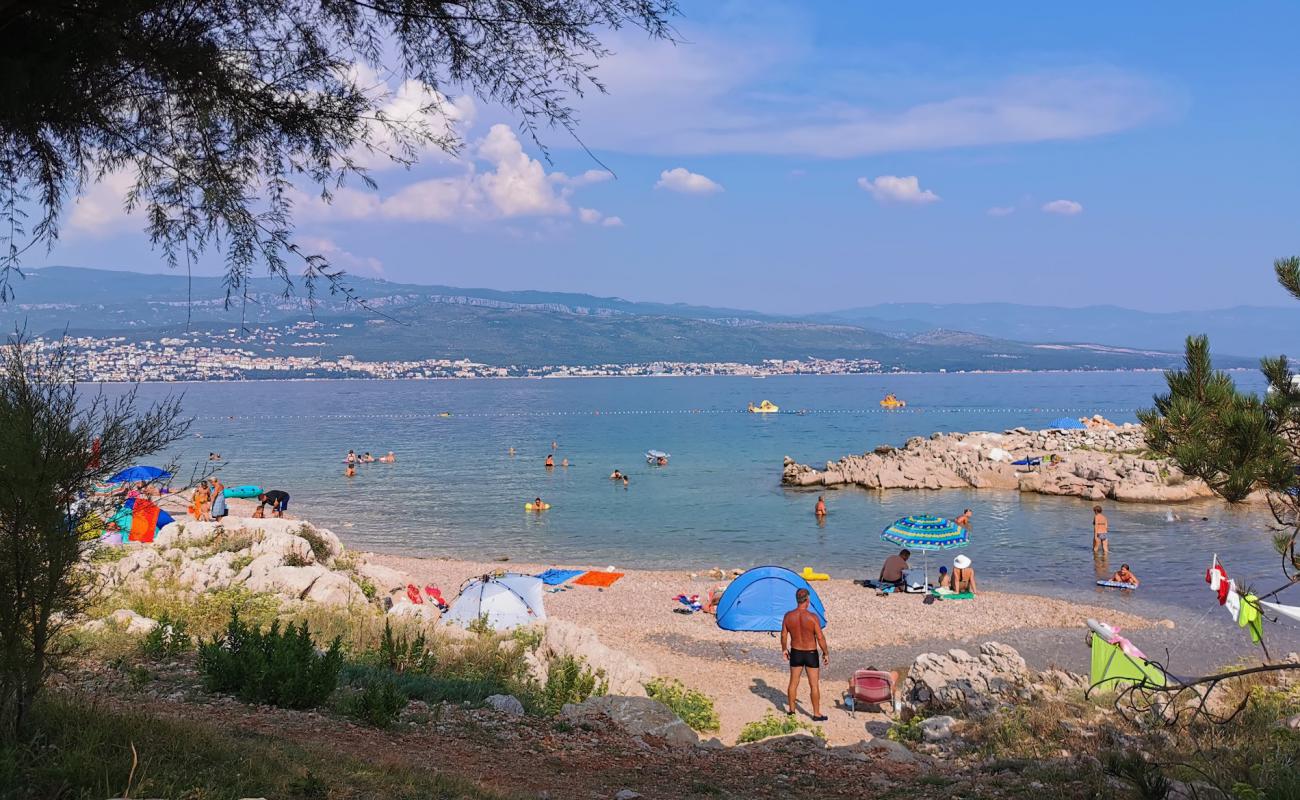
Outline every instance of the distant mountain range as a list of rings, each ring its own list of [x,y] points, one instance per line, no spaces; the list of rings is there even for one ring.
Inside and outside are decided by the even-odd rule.
[[[1283,309],[1240,309],[1192,314],[1154,314],[1109,307],[1057,309],[1012,305],[884,305],[801,317],[681,304],[645,303],[573,293],[492,290],[406,284],[349,276],[348,283],[369,309],[326,295],[318,299],[314,317],[322,325],[308,338],[289,331],[291,324],[314,318],[301,292],[285,297],[283,284],[268,278],[254,279],[246,306],[238,299],[227,309],[221,279],[62,267],[30,270],[17,285],[17,300],[0,307],[0,324],[48,335],[63,331],[136,340],[227,333],[243,321],[250,326],[277,326],[284,335],[259,338],[259,351],[301,354],[309,346],[332,358],[347,353],[364,360],[417,360],[431,358],[466,358],[483,363],[520,366],[619,364],[671,361],[755,363],[764,359],[874,359],[885,369],[921,370],[1100,369],[1165,368],[1178,364],[1187,333],[1209,331],[1217,352],[1254,354],[1284,350],[1300,316]],[[1254,358],[1225,356],[1217,362],[1224,367],[1254,366]]]

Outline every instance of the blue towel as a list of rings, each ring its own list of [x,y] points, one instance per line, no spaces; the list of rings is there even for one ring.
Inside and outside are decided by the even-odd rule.
[[[578,576],[584,574],[585,570],[579,570],[557,569],[551,568],[537,575],[545,584],[553,586],[562,584],[569,580]]]

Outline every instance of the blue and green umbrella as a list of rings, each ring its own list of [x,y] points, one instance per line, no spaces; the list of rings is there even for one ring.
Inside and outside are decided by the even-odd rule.
[[[910,515],[896,521],[885,529],[881,535],[883,541],[911,550],[918,550],[927,553],[925,567],[925,578],[928,585],[928,552],[946,550],[964,547],[969,544],[968,532],[965,528],[948,519],[929,515]]]

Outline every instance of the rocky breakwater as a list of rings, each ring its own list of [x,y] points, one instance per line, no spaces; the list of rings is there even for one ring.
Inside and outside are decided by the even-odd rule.
[[[800,487],[854,485],[870,489],[937,489],[960,488],[1017,490],[1048,495],[1072,496],[1094,501],[1108,499],[1125,502],[1172,503],[1213,496],[1202,481],[1187,476],[1167,460],[1147,457],[1142,426],[1127,424],[1121,426],[1080,430],[1014,428],[1003,432],[940,433],[909,439],[903,447],[882,446],[869,453],[844,457],[820,470],[785,457],[782,481],[787,485]],[[1013,463],[1027,459],[1042,461],[1031,465]]]

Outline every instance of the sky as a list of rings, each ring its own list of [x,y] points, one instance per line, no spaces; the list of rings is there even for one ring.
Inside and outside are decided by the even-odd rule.
[[[305,191],[297,207],[298,241],[351,273],[405,282],[506,289],[542,289],[793,314],[894,302],[1010,302],[1070,306],[1109,304],[1156,311],[1287,304],[1272,278],[1272,259],[1300,252],[1299,64],[1293,56],[1300,6],[1295,2],[1135,4],[754,2],[683,1],[676,43],[650,41],[632,29],[607,34],[612,54],[597,70],[609,93],[590,92],[576,101],[582,146],[562,131],[543,131],[549,160],[506,112],[465,95],[446,98],[446,120],[467,143],[458,158],[431,151],[410,171],[372,160],[377,192],[354,184],[327,206]],[[69,208],[57,247],[24,263],[165,271],[143,232],[144,220],[120,211],[127,179],[111,175]],[[393,81],[386,103],[411,106],[423,89]]]

